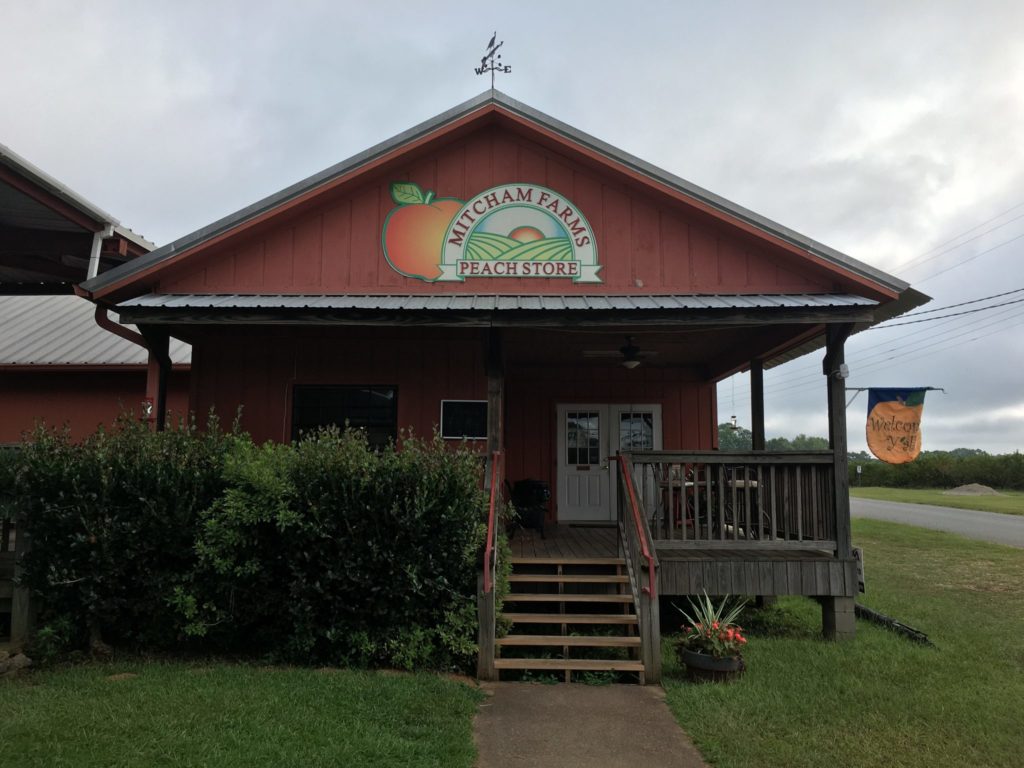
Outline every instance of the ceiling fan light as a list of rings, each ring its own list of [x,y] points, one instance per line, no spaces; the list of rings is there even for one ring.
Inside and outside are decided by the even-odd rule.
[[[634,369],[640,365],[640,361],[637,359],[626,359],[621,362],[623,367],[630,370]]]

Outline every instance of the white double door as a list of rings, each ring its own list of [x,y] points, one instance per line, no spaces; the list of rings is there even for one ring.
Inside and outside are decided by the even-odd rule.
[[[609,522],[614,519],[615,507],[613,501],[617,492],[617,473],[614,456],[620,451],[661,450],[662,444],[661,406],[657,404],[559,404],[557,408],[558,452],[557,491],[557,515],[560,522]]]

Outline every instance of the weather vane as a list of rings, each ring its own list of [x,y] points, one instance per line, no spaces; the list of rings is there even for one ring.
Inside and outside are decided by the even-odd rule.
[[[482,75],[488,72],[491,74],[491,87],[494,91],[495,83],[494,81],[496,72],[507,73],[511,73],[511,66],[501,64],[501,54],[497,54],[498,49],[503,46],[504,41],[496,42],[496,30],[487,46],[485,54],[481,59],[480,66],[474,70],[477,75]]]

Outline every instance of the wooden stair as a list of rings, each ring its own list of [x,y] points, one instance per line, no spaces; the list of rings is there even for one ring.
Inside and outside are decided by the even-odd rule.
[[[512,626],[508,635],[496,639],[494,666],[500,676],[502,672],[560,672],[566,682],[571,682],[573,673],[631,673],[640,683],[644,683],[644,668],[640,656],[641,641],[638,632],[639,627],[624,560],[617,558],[561,558],[513,557],[509,580],[513,591],[505,596],[501,617]]]

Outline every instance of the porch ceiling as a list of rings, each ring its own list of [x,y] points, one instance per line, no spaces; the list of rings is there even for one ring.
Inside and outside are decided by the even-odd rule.
[[[697,379],[717,379],[755,359],[760,359],[811,335],[817,337],[823,335],[823,327],[791,324],[680,327],[672,328],[652,328],[648,327],[540,329],[510,328],[505,331],[502,342],[508,369],[568,364],[576,368],[620,368],[623,360],[621,349],[629,338],[640,351],[640,366],[644,369],[689,368]]]

